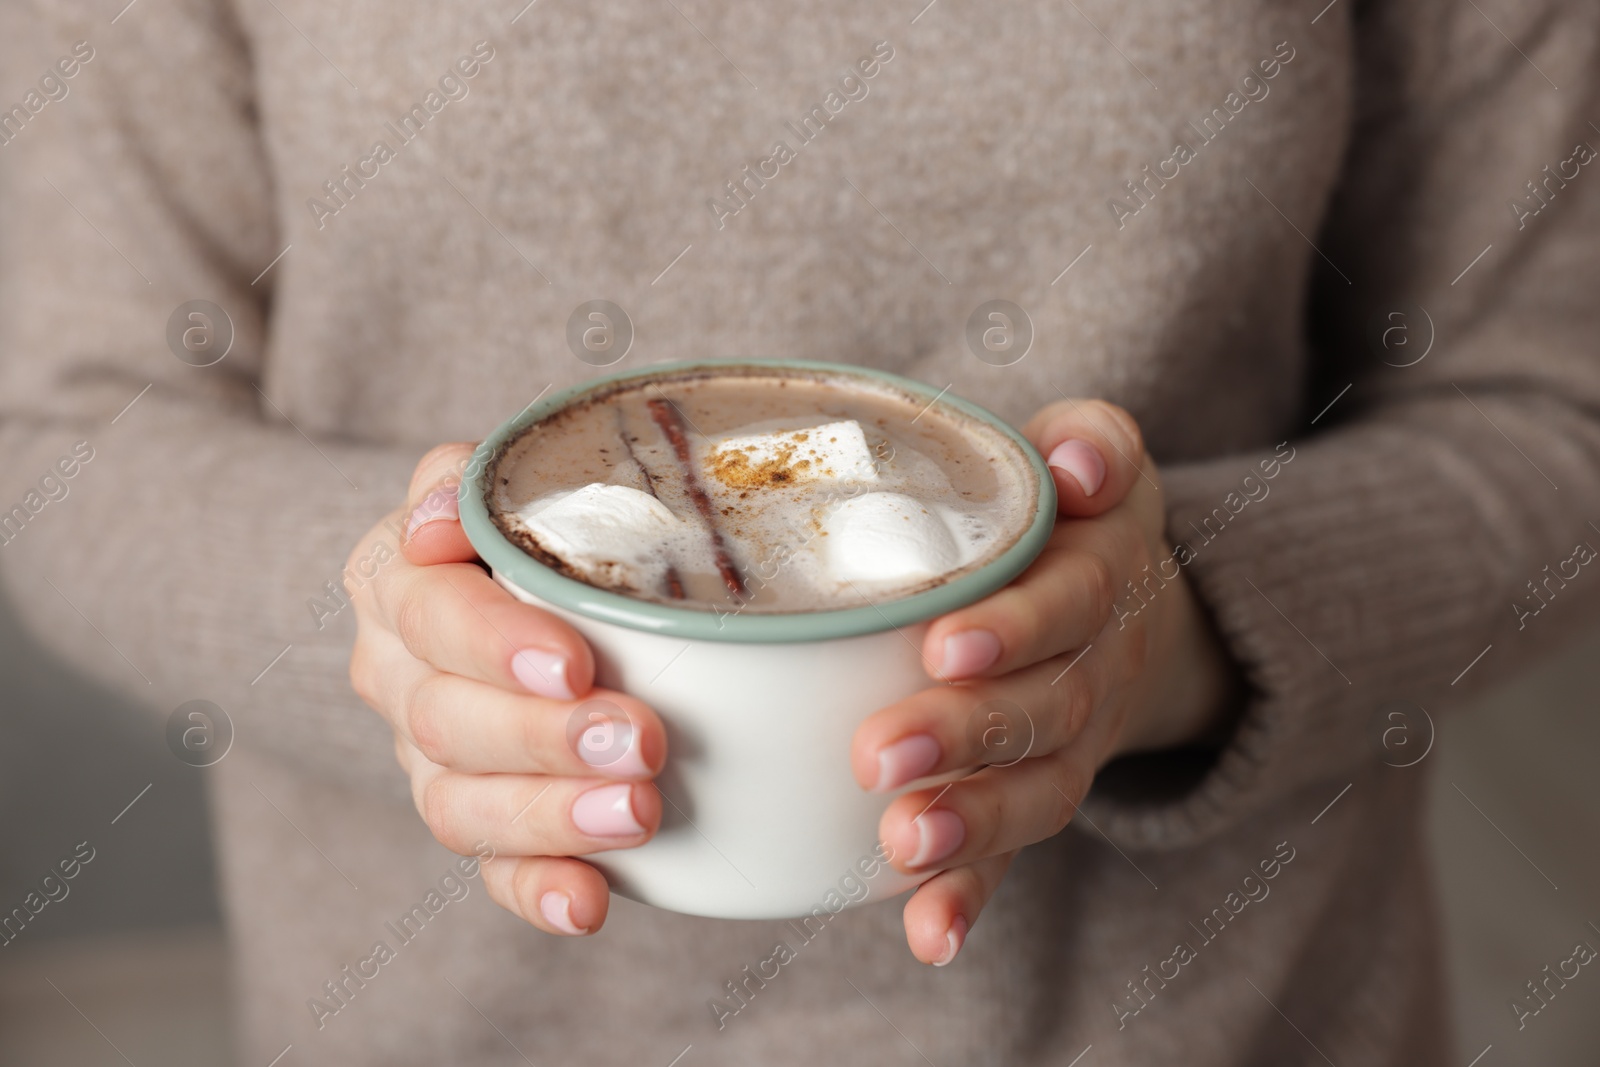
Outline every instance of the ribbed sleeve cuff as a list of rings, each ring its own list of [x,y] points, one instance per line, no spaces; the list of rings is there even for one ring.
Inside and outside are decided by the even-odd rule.
[[[1183,570],[1245,678],[1248,690],[1231,735],[1210,760],[1134,756],[1104,775],[1084,807],[1099,828],[1126,847],[1179,848],[1200,842],[1310,783],[1345,776],[1381,755],[1373,725],[1381,703],[1418,693],[1466,665],[1461,655],[1486,629],[1486,601],[1495,585],[1492,553],[1472,532],[1482,528],[1469,493],[1448,473],[1459,464],[1418,432],[1368,428],[1245,455],[1164,469],[1170,540],[1187,544],[1191,555]]]

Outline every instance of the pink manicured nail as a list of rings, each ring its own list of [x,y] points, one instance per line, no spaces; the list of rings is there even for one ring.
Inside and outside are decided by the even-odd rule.
[[[567,662],[565,657],[557,653],[534,648],[517,651],[511,661],[512,672],[519,682],[532,693],[558,700],[573,700],[576,696],[567,678]]]
[[[458,520],[459,516],[457,492],[453,489],[440,488],[429,494],[413,511],[408,521],[406,533],[408,541],[419,528],[429,522],[439,520]]]
[[[964,841],[965,833],[964,821],[954,812],[940,809],[924,812],[914,820],[919,836],[918,848],[908,866],[918,868],[930,865],[944,859],[956,851]]]
[[[616,837],[633,836],[645,831],[634,815],[631,800],[632,786],[626,782],[590,789],[576,799],[571,810],[572,822],[581,833],[597,837]]]
[[[1001,653],[1001,642],[995,634],[986,630],[968,630],[947,636],[944,640],[939,671],[941,676],[946,679],[965,678],[985,670],[997,661]]]
[[[1079,485],[1086,496],[1092,497],[1102,485],[1106,474],[1106,464],[1098,449],[1084,441],[1074,439],[1063,442],[1054,449],[1047,460],[1048,466],[1061,470],[1072,477]]]
[[[570,916],[571,900],[569,896],[559,891],[548,891],[541,897],[539,906],[542,915],[551,925],[566,934],[573,935],[582,935],[588,932],[587,928],[578,928]]]
[[[913,734],[880,749],[877,754],[879,771],[873,791],[882,792],[894,789],[928,773],[937,763],[941,754],[940,746],[932,736],[925,734]]]
[[[960,951],[969,928],[967,921],[964,917],[958,914],[952,923],[946,934],[947,946],[946,952],[932,964],[937,967],[942,967],[950,963]]]
[[[637,732],[629,721],[616,719],[608,714],[606,722],[593,723],[579,735],[576,746],[577,754],[584,763],[618,777],[648,776],[650,772],[642,755]]]

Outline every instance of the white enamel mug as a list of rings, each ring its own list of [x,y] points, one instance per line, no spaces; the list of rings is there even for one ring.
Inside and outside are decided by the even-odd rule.
[[[587,640],[596,656],[596,685],[630,694],[655,708],[667,728],[668,759],[656,782],[664,800],[660,829],[646,845],[583,857],[603,872],[614,892],[645,904],[693,915],[741,919],[792,918],[895,896],[929,876],[902,874],[887,865],[876,827],[893,796],[862,791],[851,773],[849,754],[853,732],[869,714],[932,685],[919,652],[929,622],[998,590],[1026,569],[1048,541],[1057,508],[1053,480],[1037,450],[993,413],[909,379],[863,367],[804,361],[740,360],[658,364],[585,383],[533,404],[480,444],[461,486],[460,509],[464,531],[499,583],[519,599],[561,617]],[[751,366],[862,379],[879,390],[886,384],[926,404],[943,403],[998,428],[1022,447],[1038,476],[1035,518],[1019,539],[996,559],[932,589],[875,605],[790,615],[718,613],[643,601],[574,581],[539,562],[505,538],[490,516],[485,496],[494,458],[523,429],[591,393],[625,380]],[[605,719],[604,701],[596,701],[595,721]]]

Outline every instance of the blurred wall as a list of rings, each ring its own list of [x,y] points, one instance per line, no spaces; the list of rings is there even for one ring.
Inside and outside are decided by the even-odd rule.
[[[1600,952],[1600,631],[1592,632],[1565,648],[1546,666],[1447,716],[1440,726],[1432,787],[1433,848],[1444,904],[1456,1026],[1462,1067],[1492,1044],[1478,1067],[1537,1064],[1553,1067],[1592,1067],[1600,1062],[1600,959],[1579,968],[1579,975],[1562,988],[1558,980],[1545,987],[1548,1005],[1521,1020],[1509,1004],[1519,994],[1531,1008],[1540,1004],[1527,993],[1526,982],[1545,980],[1544,967],[1573,972],[1566,964],[1580,940]]]
[[[0,599],[0,915],[8,914],[34,892],[49,901],[0,951],[0,1065],[24,1067],[90,1067],[131,1062],[169,1067],[214,1067],[227,1062],[226,958],[219,923],[202,778],[206,772],[179,761],[167,748],[160,719],[59,670],[20,630],[9,608]],[[41,883],[62,861],[90,855],[70,879]]]
[[[212,879],[212,859],[200,770],[180,762],[166,747],[161,722],[149,713],[131,710],[123,701],[61,671],[25,636],[9,609],[0,602],[0,812],[0,910],[7,910],[82,841],[93,847],[94,857],[69,884],[69,896],[44,908],[8,949],[61,936],[93,935],[135,927],[157,928],[218,922]]]

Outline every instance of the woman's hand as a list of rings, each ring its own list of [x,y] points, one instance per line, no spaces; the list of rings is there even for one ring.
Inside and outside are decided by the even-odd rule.
[[[514,599],[484,572],[457,519],[456,489],[474,446],[456,443],[431,450],[415,468],[406,509],[388,518],[407,524],[402,554],[382,562],[374,579],[351,592],[359,626],[349,672],[355,691],[393,727],[397,759],[410,778],[414,804],[438,840],[461,855],[492,849],[495,859],[481,867],[485,886],[496,903],[550,934],[585,934],[600,928],[608,912],[608,884],[597,869],[572,857],[645,843],[660,824],[661,798],[650,781],[666,759],[666,737],[658,716],[638,700],[617,692],[591,689],[595,665],[587,644],[563,621]],[[363,537],[354,553],[369,562],[372,545],[388,536],[382,523]]]
[[[1059,497],[1059,517],[1048,546],[1032,566],[1008,587],[931,625],[921,651],[931,676],[946,682],[877,712],[857,730],[852,749],[853,773],[864,788],[888,792],[921,777],[982,767],[953,783],[913,791],[893,801],[879,824],[900,871],[940,870],[917,890],[903,910],[908,943],[919,960],[938,965],[950,962],[1019,848],[1059,833],[1074,816],[1098,769],[1117,755],[1199,740],[1221,729],[1237,685],[1233,669],[1193,596],[1164,536],[1164,503],[1155,466],[1145,451],[1137,423],[1127,412],[1101,401],[1083,400],[1054,404],[1037,414],[1024,430],[1051,465]]]

